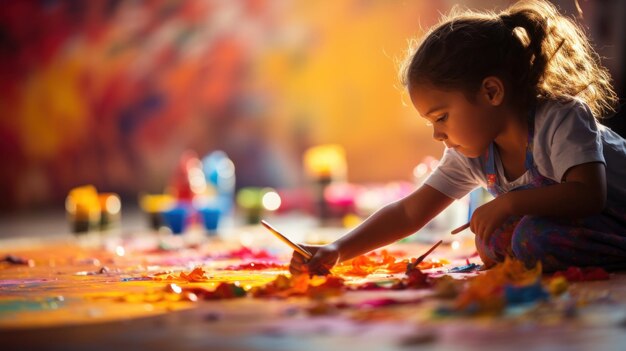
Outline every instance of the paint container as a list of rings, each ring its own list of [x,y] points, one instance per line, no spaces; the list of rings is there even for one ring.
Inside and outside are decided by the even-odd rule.
[[[347,215],[356,213],[355,205],[355,201],[358,191],[358,186],[345,182],[338,182],[333,184],[329,184],[324,191],[324,198],[328,208],[327,209],[332,217],[341,218]]]
[[[148,219],[148,224],[151,229],[156,231],[165,225],[165,221],[163,217],[163,212],[170,210],[175,203],[174,199],[171,195],[165,194],[141,194],[139,200],[140,206],[147,215]]]
[[[198,158],[194,150],[186,150],[181,156],[178,164],[170,181],[170,183],[165,192],[176,198],[179,201],[185,201],[190,202],[199,196],[206,196],[208,190],[204,173],[202,169],[202,163]]]
[[[104,231],[120,227],[121,221],[121,202],[120,198],[117,194],[113,193],[100,193],[98,196],[101,210],[100,223],[100,230]]]
[[[198,210],[205,229],[206,229],[209,235],[214,235],[217,231],[220,222],[221,212],[219,208],[215,206],[208,206]]]
[[[93,216],[86,214],[89,212],[77,212],[77,214],[70,217],[69,221],[70,227],[71,232],[77,234],[83,234],[98,228],[98,224],[96,224],[100,221]]]
[[[244,187],[238,192],[236,198],[238,209],[241,211],[246,224],[256,224],[260,223],[261,217],[265,216],[268,212],[272,212],[276,211],[280,208],[282,201],[280,196],[275,189],[268,187],[263,188],[253,187]]]
[[[236,199],[238,207],[241,211],[246,224],[257,224],[259,223],[263,213],[262,198],[264,189],[256,187],[243,187],[237,194]]]
[[[100,204],[97,191],[95,187],[91,185],[85,185],[87,186],[76,187],[71,190],[66,198],[65,205],[70,228],[73,233],[80,234],[88,232],[92,230],[96,230],[100,228],[101,214]]]
[[[213,187],[216,195],[223,215],[230,215],[234,206],[235,188],[235,165],[225,152],[217,150],[210,153],[202,159],[202,165],[207,185]]]
[[[335,144],[326,144],[309,148],[305,151],[303,160],[305,171],[310,182],[317,217],[321,220],[321,225],[328,225],[333,217],[331,209],[325,197],[326,189],[332,184],[339,182],[345,182],[347,178],[347,165],[345,149],[341,145]]]
[[[178,203],[171,208],[163,212],[163,217],[165,224],[172,232],[174,234],[178,235],[184,232],[190,218],[191,212],[189,206],[185,204]]]

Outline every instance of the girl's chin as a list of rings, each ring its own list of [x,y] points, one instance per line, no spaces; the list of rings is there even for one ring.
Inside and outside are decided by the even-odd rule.
[[[477,158],[484,154],[484,152],[479,152],[475,150],[466,149],[459,146],[455,147],[455,150],[464,156],[470,158]]]

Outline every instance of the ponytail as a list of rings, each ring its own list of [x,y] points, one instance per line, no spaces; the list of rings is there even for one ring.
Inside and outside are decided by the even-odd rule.
[[[517,3],[499,16],[502,22],[515,33],[522,42],[529,40],[526,48],[529,65],[527,80],[530,86],[535,88],[536,95],[555,99],[575,97],[580,99],[587,103],[595,116],[602,117],[614,111],[617,103],[617,96],[611,84],[611,78],[607,69],[601,65],[599,57],[593,48],[582,28],[570,19],[561,15],[552,4],[542,1],[523,1]]]

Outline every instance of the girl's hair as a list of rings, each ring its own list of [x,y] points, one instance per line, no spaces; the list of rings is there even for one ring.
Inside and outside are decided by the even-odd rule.
[[[579,98],[588,104],[595,116],[600,117],[614,111],[617,97],[611,85],[611,78],[606,68],[601,65],[599,57],[592,47],[583,30],[573,21],[561,15],[553,5],[543,0],[520,1],[501,13],[464,11],[459,13],[455,10],[437,26],[430,30],[408,55],[401,68],[401,82],[409,88],[419,83],[429,83],[444,89],[463,89],[469,98],[478,90],[484,78],[493,74],[503,80],[508,93],[508,101],[518,108],[523,108],[535,103],[538,97],[557,99]]]

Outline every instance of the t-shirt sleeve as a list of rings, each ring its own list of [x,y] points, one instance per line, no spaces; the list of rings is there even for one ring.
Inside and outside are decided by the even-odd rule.
[[[552,134],[549,155],[556,180],[562,181],[565,174],[571,167],[582,164],[592,162],[599,162],[606,163],[603,154],[601,137],[595,120],[588,106],[577,101],[571,109],[560,118],[555,118],[551,126],[553,132],[548,134]],[[546,117],[550,120],[550,115]]]
[[[424,182],[426,184],[434,188],[449,197],[455,199],[460,199],[479,185],[464,157],[453,149],[447,148],[441,160],[438,165]]]

